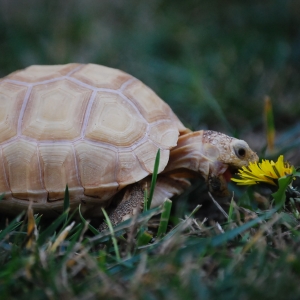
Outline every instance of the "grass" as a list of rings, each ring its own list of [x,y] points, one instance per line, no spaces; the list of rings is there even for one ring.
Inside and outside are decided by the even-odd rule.
[[[130,220],[116,227],[113,234],[108,231],[93,237],[87,234],[88,227],[86,223],[78,221],[74,224],[70,219],[65,225],[67,210],[46,229],[41,229],[42,218],[34,217],[38,234],[32,235],[26,229],[30,222],[29,218],[22,221],[17,216],[0,234],[1,247],[0,258],[0,291],[3,299],[27,299],[31,297],[35,299],[55,299],[63,297],[70,299],[92,299],[102,297],[110,299],[125,299],[129,297],[135,299],[217,299],[252,299],[257,296],[262,299],[298,299],[300,295],[299,281],[300,269],[299,247],[300,235],[297,229],[299,224],[292,214],[274,209],[265,212],[244,210],[235,204],[231,220],[221,225],[216,223],[210,225],[194,218],[192,214],[181,221],[164,234],[153,232],[153,239],[145,245],[138,246],[135,236],[131,236],[134,225]],[[142,213],[138,218],[144,227],[149,217],[162,211],[156,209]],[[112,242],[114,236],[118,241],[117,251]],[[131,234],[124,235],[124,228]]]

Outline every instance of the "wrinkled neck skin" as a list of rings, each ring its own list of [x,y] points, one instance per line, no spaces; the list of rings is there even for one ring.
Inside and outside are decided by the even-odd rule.
[[[189,178],[201,175],[206,181],[211,192],[216,195],[220,196],[224,196],[228,195],[227,183],[231,177],[231,171],[246,165],[251,161],[257,161],[258,157],[249,147],[246,142],[233,138],[221,133],[212,131],[203,131],[193,132],[180,136],[176,147],[171,150],[169,163],[164,171],[167,174],[172,177],[182,177]],[[235,152],[236,148],[240,146],[245,148],[247,152],[244,158],[238,158]]]

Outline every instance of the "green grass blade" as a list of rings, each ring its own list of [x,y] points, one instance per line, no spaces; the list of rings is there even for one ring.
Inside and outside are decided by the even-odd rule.
[[[101,208],[106,221],[110,232],[114,248],[116,256],[117,261],[120,262],[121,260],[119,252],[119,248],[118,247],[117,242],[114,231],[113,226],[109,218],[109,217],[106,212],[103,208]]]
[[[93,234],[95,235],[99,235],[100,233],[96,228],[86,221],[84,217],[82,216],[81,209],[81,203],[79,206],[79,214],[80,218],[84,224],[87,223],[88,223],[88,227]]]
[[[150,190],[149,197],[147,203],[147,210],[150,209],[153,196],[156,183],[158,171],[160,158],[160,149],[158,149],[156,156],[153,172],[152,177]]]
[[[144,191],[144,203],[143,212],[146,212],[148,209],[148,192],[147,187]]]
[[[166,199],[163,205],[163,211],[161,215],[160,222],[157,234],[157,238],[158,237],[165,235],[169,221],[171,209],[172,207],[172,201],[168,199]]]
[[[107,256],[106,251],[102,250],[100,250],[98,256],[98,266],[101,271],[105,272],[106,270],[106,264]]]
[[[278,179],[278,183],[279,187],[277,191],[278,192],[273,193],[272,195],[274,199],[276,206],[278,206],[280,208],[284,206],[286,198],[286,194],[285,193],[288,186],[292,181],[293,180],[293,176],[286,176]]]
[[[154,237],[149,233],[150,232],[144,231],[140,234],[139,235],[137,239],[137,245],[138,247],[148,245],[151,240]]]
[[[72,242],[72,241],[76,240],[77,242],[78,238],[78,232],[81,232],[84,226],[82,223],[80,224],[76,224],[76,225],[71,231],[68,236],[68,240]]]
[[[40,234],[38,239],[37,241],[39,245],[41,245],[45,243],[46,239],[53,235],[58,227],[66,220],[66,216],[68,215],[68,210],[67,210],[64,212],[48,227]]]
[[[162,208],[163,207],[159,206],[142,213],[137,216],[137,220],[136,218],[135,221],[138,224],[147,222],[149,219],[155,215],[157,215],[162,212]],[[130,218],[120,223],[114,227],[114,232],[116,236],[118,236],[124,233],[126,229],[132,226],[132,218]],[[96,236],[89,238],[88,237],[89,242],[95,244],[103,242],[107,242],[108,238],[110,234],[109,230],[105,230]]]
[[[0,241],[2,241],[8,233],[14,230],[24,222],[20,222],[20,220],[24,214],[26,212],[23,212],[20,214],[11,222],[10,223],[7,227],[0,232]]]
[[[232,240],[247,230],[259,224],[264,220],[270,219],[273,215],[279,209],[276,207],[260,216],[240,226],[226,232],[218,235],[211,238],[195,239],[186,242],[186,248],[178,250],[181,255],[185,255],[188,251],[189,253],[192,251],[196,254],[202,254],[208,249],[212,247],[217,247],[222,245]]]
[[[228,222],[231,222],[233,219],[234,203],[234,201],[233,197],[232,197],[228,213]]]
[[[70,206],[69,193],[68,185],[66,185],[64,196],[64,202],[63,211],[65,212],[70,210]],[[66,227],[68,222],[68,214],[67,212],[64,224],[63,228],[64,227]]]
[[[66,185],[64,197],[64,209],[63,207],[64,212],[68,209],[70,208],[69,193],[68,185]]]
[[[167,240],[174,236],[175,235],[180,233],[186,225],[186,224],[191,217],[200,209],[201,205],[197,205],[190,215],[184,220],[177,225],[161,239],[163,240]]]

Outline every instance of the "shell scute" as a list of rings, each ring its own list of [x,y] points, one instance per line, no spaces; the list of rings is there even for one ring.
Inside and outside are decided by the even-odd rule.
[[[137,158],[132,151],[120,151],[118,154],[117,176],[117,180],[121,187],[123,187],[134,182],[136,182],[144,178],[148,175],[147,171],[143,169]]]
[[[59,200],[64,198],[64,191],[67,184],[70,192],[72,191],[73,195],[76,194],[83,194],[83,188],[81,185],[77,172],[77,167],[75,157],[75,153],[72,144],[63,144],[59,145],[51,144],[39,144],[40,162],[41,167],[45,188],[49,194],[48,200],[51,201]]]
[[[164,121],[154,124],[150,127],[149,134],[150,139],[160,146],[167,149],[171,149],[172,147],[176,146],[178,139],[179,133],[176,127],[174,127],[174,123],[173,123],[168,120],[164,120]]]
[[[159,148],[159,147],[149,140],[147,140],[137,146],[134,150],[134,152],[141,164],[144,169],[149,173],[153,173],[156,155]],[[158,172],[159,172],[163,171],[167,164],[169,159],[169,155],[170,151],[161,149],[160,154],[160,160]]]
[[[61,77],[66,75],[72,71],[73,70],[80,66],[80,64],[72,63],[71,64],[63,65],[47,65],[49,66],[34,65],[26,68],[26,69],[14,72],[6,77],[6,78],[23,82],[30,83],[35,83],[53,79]]]
[[[11,138],[17,134],[18,126],[18,121],[20,112],[23,102],[27,89],[25,86],[21,86],[6,82],[1,82],[0,85],[0,143],[1,143]]]
[[[20,199],[32,200],[32,201],[41,203],[46,202],[48,194],[43,185],[41,176],[40,167],[38,161],[38,153],[36,144],[24,141],[15,141],[7,145],[3,146],[3,160],[6,171],[8,175],[8,180],[13,197]]]
[[[22,125],[22,133],[26,136],[39,140],[56,140],[60,139],[65,140],[71,140],[80,136],[85,113],[88,102],[93,91],[82,87],[65,79],[58,81],[33,87],[24,113]]]
[[[80,70],[74,72],[70,77],[75,78],[87,84],[97,88],[118,89],[127,81],[133,77],[126,73],[119,70],[99,65],[93,64],[84,65]]]
[[[100,145],[96,145],[85,142],[79,142],[75,147],[78,165],[79,172],[82,186],[83,186],[85,195],[98,197],[101,199],[109,199],[111,195],[115,194],[119,186],[116,180],[115,172],[117,160],[117,153],[113,150],[109,148],[104,147]]]
[[[98,92],[92,107],[85,134],[87,138],[97,141],[101,141],[107,143],[117,146],[129,147],[144,136],[147,128],[147,124],[143,118],[139,116],[133,107],[117,94],[105,92]]]
[[[166,110],[167,104],[162,101],[154,92],[154,91],[138,80],[135,80],[127,86],[124,90],[124,95],[128,97],[134,104],[149,123],[164,119],[169,119],[168,113]]]
[[[0,150],[0,188],[1,194],[5,193],[5,198],[3,199],[11,198],[11,193],[7,176],[4,166],[4,158],[2,148]]]

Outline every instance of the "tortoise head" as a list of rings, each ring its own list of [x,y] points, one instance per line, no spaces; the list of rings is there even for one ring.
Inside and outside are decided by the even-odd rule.
[[[218,196],[224,196],[228,195],[227,183],[229,182],[232,176],[237,170],[243,166],[247,166],[250,162],[254,162],[258,161],[258,157],[256,153],[252,151],[248,144],[245,141],[234,138],[218,132],[208,130],[203,132],[203,137],[202,142],[204,154],[209,160],[209,170],[206,178],[209,189],[212,193]]]

